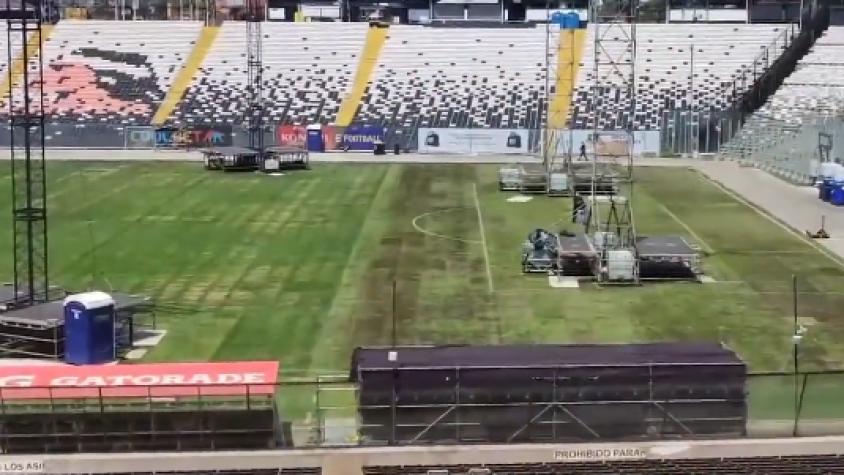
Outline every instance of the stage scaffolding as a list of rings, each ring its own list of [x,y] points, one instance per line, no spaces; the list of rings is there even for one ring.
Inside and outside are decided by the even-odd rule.
[[[634,146],[633,127],[636,111],[636,27],[639,1],[604,3],[595,2],[592,6],[593,49],[594,59],[591,109],[589,113],[592,123],[589,158],[591,162],[591,189],[584,199],[588,219],[585,232],[599,253],[594,274],[600,283],[639,283],[638,254],[636,248],[636,234],[633,217],[633,151]],[[620,117],[623,129],[609,133],[604,130],[602,116]],[[611,177],[616,192],[602,200],[597,199],[607,177]],[[615,96],[627,99],[620,103]]]

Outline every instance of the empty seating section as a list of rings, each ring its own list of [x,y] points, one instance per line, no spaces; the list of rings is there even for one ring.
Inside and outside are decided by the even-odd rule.
[[[269,22],[262,24],[263,60],[263,93],[266,101],[265,120],[272,123],[328,123],[333,122],[345,94],[352,85],[368,27],[366,23],[285,23]],[[241,22],[224,23],[214,45],[199,70],[181,103],[171,117],[170,122],[177,125],[192,124],[227,124],[243,122],[248,98],[247,79],[246,36],[245,25]]]
[[[760,114],[784,122],[799,123],[801,116],[808,114],[824,115],[839,112],[844,108],[844,27],[830,27],[824,35],[818,39],[810,52],[799,61],[796,70],[784,80],[783,84],[765,105],[759,110]]]
[[[148,123],[189,53],[203,26],[198,22],[164,22],[150,21],[138,22],[82,21],[65,20],[60,22],[44,45],[44,77],[45,111],[49,121],[57,122],[127,124],[144,124]],[[30,71],[38,66],[30,62]],[[19,100],[20,91],[15,91],[15,97]]]
[[[353,122],[385,125],[391,129],[414,129],[418,127],[542,128],[546,81],[553,96],[556,83],[559,28],[539,26],[515,28],[441,28],[412,25],[393,25]],[[44,45],[46,110],[50,122],[132,125],[148,124],[198,40],[203,26],[198,22],[123,22],[62,20]],[[641,24],[637,26],[636,107],[634,115],[625,114],[632,98],[618,86],[621,82],[616,74],[603,74],[597,118],[600,129],[618,129],[630,123],[637,129],[660,129],[664,112],[671,110],[717,110],[729,107],[734,99],[752,86],[754,63],[772,43],[771,61],[781,52],[782,38],[791,33],[789,25],[679,25]],[[267,123],[333,123],[341,103],[353,84],[367,36],[367,23],[291,23],[269,22],[263,24],[263,79]],[[168,122],[173,125],[204,124],[242,124],[248,99],[245,25],[241,22],[227,22]],[[827,107],[825,97],[844,97],[844,39],[841,28],[832,28],[766,108],[777,116],[790,116],[793,109]],[[574,129],[594,127],[594,27],[590,27],[584,45],[569,122]],[[626,43],[619,41],[603,45],[617,57]],[[546,76],[546,50],[550,69]],[[0,47],[7,37],[0,33]]]
[[[613,67],[600,63],[609,61],[609,57],[622,58],[628,45],[622,30],[608,29],[604,35],[603,49],[608,52],[599,54],[599,73],[602,77],[599,82],[595,76],[594,26],[590,27],[584,48],[583,59],[578,75],[571,125],[575,128],[594,128],[595,116],[592,109],[596,83],[601,86],[601,106],[597,116],[599,129],[623,129],[630,123],[637,130],[660,130],[663,113],[670,110],[716,110],[727,108],[735,98],[734,93],[740,94],[752,87],[754,62],[776,40],[777,48],[769,53],[772,61],[782,52],[780,40],[791,28],[783,25],[731,25],[639,24],[636,31],[637,42],[635,71],[636,91],[635,113],[632,118],[629,113],[631,98],[623,86],[629,82],[629,68],[620,68],[618,74],[613,74]]]
[[[425,466],[385,466],[364,468],[364,475],[428,475],[429,471],[438,475],[468,475],[486,473],[490,475],[647,475],[740,474],[769,475],[823,475],[835,473],[844,473],[844,457],[837,455],[808,455],[806,456],[727,458],[717,459],[632,460],[558,463],[554,464],[532,464]],[[481,468],[487,468],[489,472],[483,472]]]
[[[787,155],[797,156],[793,147],[795,137],[800,134],[800,126],[807,121],[814,124],[826,117],[839,116],[844,108],[844,27],[833,27],[828,28],[825,34],[816,41],[809,53],[799,60],[796,68],[764,105],[750,116],[737,136],[725,146],[722,152],[731,157],[741,157],[753,160],[765,160],[778,154],[780,148]],[[814,155],[817,132],[809,129],[806,133],[811,144],[803,147],[811,150],[799,150]],[[786,160],[778,165],[787,168],[804,167]]]
[[[545,27],[518,28],[442,28],[395,25],[390,27],[387,43],[356,118],[357,122],[387,125],[400,128],[433,127],[521,128],[541,128],[544,105],[546,36]],[[555,82],[558,28],[554,27],[550,35],[550,68],[549,87],[553,90]]]

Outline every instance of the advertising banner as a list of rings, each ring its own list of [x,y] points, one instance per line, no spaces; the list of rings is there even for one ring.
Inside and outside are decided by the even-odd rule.
[[[343,132],[340,139],[341,146],[344,150],[355,151],[370,151],[374,150],[375,142],[384,140],[385,133],[384,128],[380,126],[362,125],[353,125],[346,128]]]
[[[594,130],[556,130],[554,138],[557,143],[557,154],[566,154],[570,149],[575,157],[579,156],[581,149],[581,144],[585,146],[587,155],[591,156],[595,153],[600,156],[609,158],[627,156],[630,148],[630,138],[626,131],[600,131],[593,142]],[[644,154],[659,156],[660,150],[660,131],[635,131],[633,135],[633,156],[640,156]],[[598,149],[593,151],[593,144]]]
[[[307,131],[306,127],[302,125],[279,125],[276,129],[276,145],[280,147],[290,147],[303,149],[306,147]],[[331,125],[325,125],[321,128],[326,151],[331,151],[337,149],[337,130],[335,126]]]
[[[150,149],[154,148],[156,143],[155,138],[156,137],[154,128],[149,126],[131,126],[126,128],[125,133],[125,147],[128,149]]]
[[[161,148],[199,148],[208,147],[231,146],[233,143],[232,126],[220,126],[210,127],[198,126],[196,127],[174,128],[160,128],[155,130],[155,146]]]
[[[468,129],[446,128],[420,128],[418,134],[418,150],[422,153],[494,153],[498,154],[519,153],[529,153],[529,131],[525,129]]]
[[[306,140],[307,135],[305,126],[299,125],[279,125],[276,130],[276,144],[279,146],[286,147],[305,148]]]
[[[23,399],[89,398],[106,397],[166,397],[208,395],[220,395],[273,394],[278,371],[278,361],[253,361],[247,362],[140,364],[134,365],[99,365],[77,366],[61,364],[49,365],[0,367],[0,395],[4,400]]]

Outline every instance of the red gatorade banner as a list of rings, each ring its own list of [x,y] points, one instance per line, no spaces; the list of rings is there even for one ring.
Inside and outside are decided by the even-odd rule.
[[[62,364],[29,366],[0,366],[0,400],[27,399],[110,398],[151,397],[229,396],[236,395],[265,395],[274,393],[278,369],[278,361],[253,361],[249,362],[186,363],[91,366],[75,366]]]

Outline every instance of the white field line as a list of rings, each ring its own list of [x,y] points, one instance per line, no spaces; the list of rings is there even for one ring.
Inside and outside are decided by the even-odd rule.
[[[679,224],[703,247],[705,251],[711,254],[715,252],[713,248],[704,240],[689,226],[665,206],[661,203],[657,203],[661,210],[668,215]]]
[[[474,203],[477,213],[479,227],[481,235],[481,244],[483,249],[488,286],[488,290],[490,294],[494,293],[494,286],[490,263],[488,248],[486,240],[484,224],[476,185],[474,182],[472,186]]]
[[[472,244],[480,244],[482,241],[461,238],[444,235],[427,230],[418,224],[419,220],[432,215],[444,213],[462,209],[469,209],[467,208],[458,207],[456,208],[451,208],[427,212],[414,217],[411,222],[412,226],[417,232],[436,238]]]

